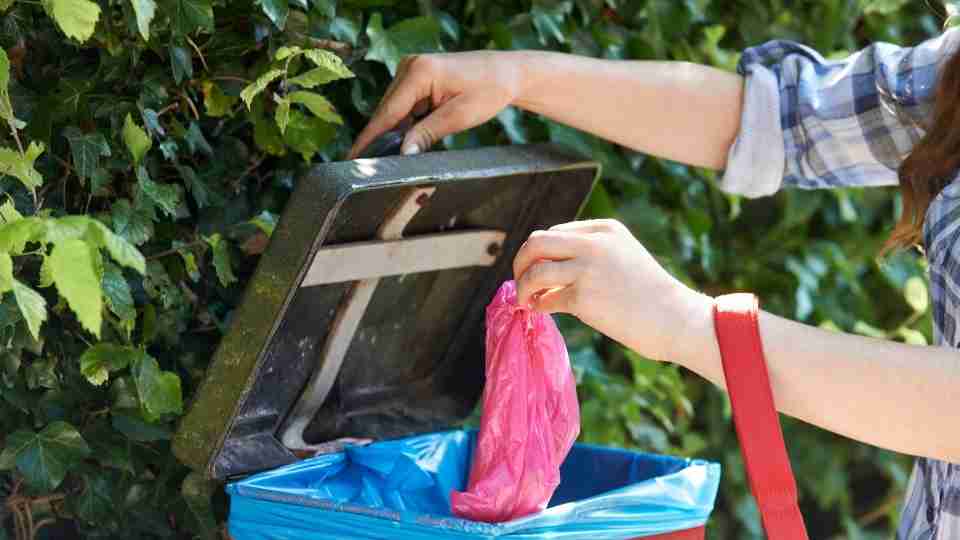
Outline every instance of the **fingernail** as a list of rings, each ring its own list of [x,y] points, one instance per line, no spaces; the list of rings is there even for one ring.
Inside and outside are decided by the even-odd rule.
[[[420,149],[418,145],[414,143],[407,146],[402,149],[402,155],[412,155],[420,153]]]

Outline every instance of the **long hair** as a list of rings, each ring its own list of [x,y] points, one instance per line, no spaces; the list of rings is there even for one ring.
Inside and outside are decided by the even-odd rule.
[[[924,219],[930,203],[946,185],[951,182],[960,167],[960,50],[947,60],[938,75],[932,119],[922,139],[917,143],[898,169],[899,184],[902,197],[902,215],[882,249],[882,254],[900,248],[908,248],[922,243]]]

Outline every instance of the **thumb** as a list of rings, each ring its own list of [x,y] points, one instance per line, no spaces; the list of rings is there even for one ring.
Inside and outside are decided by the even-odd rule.
[[[406,133],[400,150],[404,155],[416,154],[427,150],[444,137],[470,128],[480,124],[489,118],[482,118],[477,113],[477,100],[466,95],[462,94],[445,102],[417,123]]]

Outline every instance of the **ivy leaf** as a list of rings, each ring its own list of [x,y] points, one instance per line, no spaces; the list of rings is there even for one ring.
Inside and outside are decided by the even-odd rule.
[[[212,6],[210,0],[166,0],[164,10],[170,18],[171,29],[177,36],[184,36],[199,30],[206,30],[212,32],[214,28],[214,22]]]
[[[131,440],[141,442],[151,442],[171,439],[171,434],[168,428],[164,425],[149,423],[134,415],[136,411],[116,410],[111,412],[111,424],[114,429],[123,434]]]
[[[434,52],[442,50],[441,36],[443,32],[442,26],[434,17],[424,16],[405,19],[395,24],[389,29],[383,29],[382,16],[379,12],[372,15],[368,24],[366,32],[371,44],[364,59],[378,61],[384,63],[392,75],[396,76],[396,69],[402,57],[411,54]]]
[[[261,7],[262,10],[278,29],[283,30],[286,22],[289,11],[289,5],[288,0],[258,0],[257,2]]]
[[[136,318],[136,311],[134,306],[134,302],[129,284],[125,278],[122,271],[117,265],[107,262],[104,266],[104,273],[101,283],[102,290],[108,306],[111,311],[119,318],[125,321],[129,321]]]
[[[156,359],[142,352],[133,365],[132,372],[141,403],[147,413],[155,418],[165,414],[182,412],[182,398],[180,378],[174,372],[161,371]]]
[[[100,7],[95,3],[88,0],[43,0],[43,5],[47,13],[51,15],[61,29],[67,36],[83,42],[90,38],[93,34],[100,14]]]
[[[61,420],[50,424],[39,433],[23,430],[15,432],[7,438],[5,450],[0,458],[0,463],[15,462],[17,468],[24,477],[28,484],[35,488],[50,491],[54,490],[61,484],[69,469],[89,455],[90,449],[78,431],[71,425]]]
[[[195,154],[199,151],[201,151],[209,156],[213,155],[213,149],[202,133],[198,123],[192,121],[184,137],[191,154]]]
[[[155,15],[156,9],[156,4],[154,0],[130,0],[135,13],[139,32],[145,41],[149,41],[149,27]]]
[[[302,104],[315,116],[323,120],[337,124],[343,125],[343,119],[339,114],[335,112],[334,107],[324,96],[312,92],[302,91],[297,91],[289,94],[286,98],[290,103],[298,103]]]
[[[167,215],[171,217],[175,217],[177,208],[181,201],[181,186],[174,184],[160,184],[152,181],[143,166],[139,166],[137,171],[138,175],[138,184],[140,188],[140,192],[150,201],[157,206]]]
[[[82,326],[99,338],[101,325],[102,296],[97,268],[100,266],[99,253],[85,242],[78,239],[68,239],[55,245],[49,257],[49,262],[54,281],[60,294],[67,302],[76,315]]]
[[[0,297],[6,292],[12,290],[14,284],[13,271],[13,262],[11,257],[8,253],[0,252]]]
[[[30,287],[14,279],[12,287],[16,301],[23,317],[26,322],[31,334],[35,340],[39,340],[39,332],[41,324],[47,319],[46,301],[42,296]]]
[[[284,140],[292,149],[301,154],[304,160],[308,161],[334,138],[336,134],[336,125],[313,117],[309,117],[298,111],[291,111],[287,130],[284,134]]]
[[[84,490],[77,495],[75,502],[76,513],[84,520],[91,523],[97,523],[110,516],[115,511],[115,504],[113,498],[112,489],[116,481],[111,475],[101,474],[84,474]]]
[[[62,131],[64,136],[70,144],[74,167],[79,177],[86,179],[93,177],[100,161],[100,157],[111,157],[111,150],[105,137],[99,131],[85,134],[75,127],[71,126]]]
[[[193,77],[193,66],[191,53],[184,47],[172,44],[169,48],[171,66],[175,82],[179,85],[184,79],[188,79]]]
[[[122,137],[133,158],[134,165],[138,165],[146,153],[152,146],[152,141],[148,134],[133,120],[132,116],[128,113],[125,119],[122,133]]]
[[[23,155],[16,151],[8,148],[0,148],[0,174],[10,175],[16,178],[28,189],[32,191],[43,183],[43,177],[34,169],[34,163],[45,148],[43,144],[33,140]]]
[[[255,81],[244,88],[241,92],[240,96],[249,110],[252,100],[264,90],[270,83],[284,75],[285,71],[281,69],[271,69],[262,75]]]
[[[213,251],[213,263],[219,280],[224,287],[228,286],[237,281],[232,269],[228,243],[218,232],[211,236],[204,238],[211,247]]]
[[[208,116],[217,118],[231,115],[234,104],[238,101],[237,97],[224,94],[220,87],[211,81],[204,81],[201,86],[204,97],[204,105]]]
[[[288,125],[290,116],[290,107],[291,103],[288,98],[275,95],[274,98],[277,104],[275,112],[275,120],[279,129],[281,134],[285,133],[287,125]]]
[[[572,2],[568,1],[563,1],[547,7],[540,2],[535,2],[530,14],[534,25],[538,33],[541,44],[547,45],[551,38],[562,44],[565,43],[565,32],[563,25],[566,16],[571,13],[573,6]]]
[[[98,386],[107,381],[110,373],[124,369],[140,359],[146,354],[141,351],[127,346],[123,346],[111,343],[98,343],[87,349],[80,357],[81,372],[91,384]]]
[[[134,209],[127,199],[121,199],[113,204],[111,215],[112,224],[117,235],[135,245],[140,245],[146,242],[154,234],[153,221],[149,212],[139,209]]]

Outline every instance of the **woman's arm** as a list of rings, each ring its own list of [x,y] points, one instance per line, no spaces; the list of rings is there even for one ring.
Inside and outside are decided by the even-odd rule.
[[[776,405],[779,411],[843,435],[891,450],[960,463],[960,435],[951,428],[959,425],[960,351],[928,346],[914,346],[822,330],[763,313],[760,319],[760,329]],[[518,277],[518,302],[528,303],[542,312],[567,312],[646,357],[678,363],[723,387],[724,377],[712,321],[712,299],[690,289],[667,273],[623,225],[611,220],[572,222],[533,234],[517,254],[513,272]]]
[[[736,137],[740,126],[743,80],[741,76],[703,65],[681,62],[600,60],[563,53],[520,53],[525,72],[524,85],[514,104],[519,107],[548,117],[635,150],[684,163],[716,169],[724,168],[730,146]]]
[[[762,312],[759,323],[765,356],[777,409],[786,414],[850,438],[894,451],[960,463],[960,435],[954,429],[960,421],[960,351],[943,347],[917,346],[819,329]],[[712,300],[704,296],[690,312],[685,338],[676,352],[675,361],[720,386],[725,386],[720,354],[713,331]]]
[[[405,59],[377,111],[357,139],[350,155],[355,158],[375,137],[392,128],[417,108],[433,111],[409,130],[403,145],[405,154],[427,149],[442,137],[487,122],[507,105],[515,105],[634,149],[685,163],[719,169],[725,166],[728,151],[739,130],[743,82],[739,75],[691,63],[603,60],[560,53],[533,51],[478,51],[462,53],[421,55]]]

